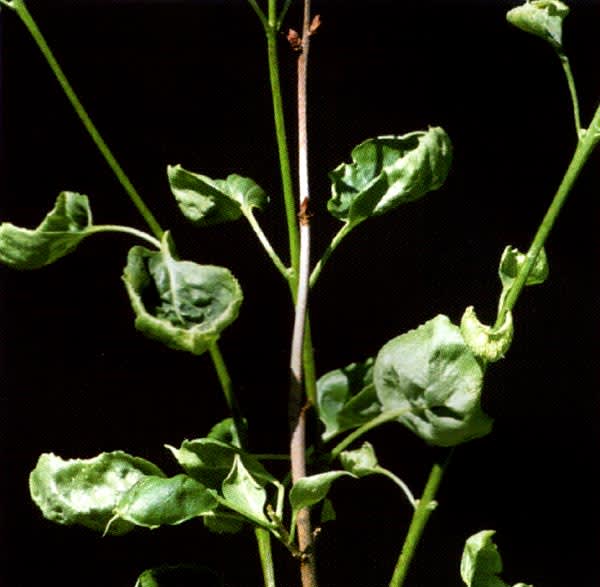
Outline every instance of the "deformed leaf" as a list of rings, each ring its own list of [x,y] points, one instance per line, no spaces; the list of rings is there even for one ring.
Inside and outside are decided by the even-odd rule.
[[[227,505],[237,512],[247,517],[252,520],[258,520],[268,525],[269,521],[264,512],[264,508],[266,503],[266,491],[249,472],[245,467],[239,455],[235,455],[233,466],[229,474],[222,484],[222,493]]]
[[[268,198],[264,191],[251,179],[234,174],[230,175],[224,180],[214,180],[206,176],[190,172],[177,165],[166,168],[171,189],[184,216],[200,227],[236,220],[247,213],[253,208],[263,209],[268,202]]]
[[[204,567],[190,564],[183,564],[179,565],[166,565],[144,571],[138,578],[134,587],[222,587],[223,583],[215,573]]]
[[[507,245],[502,254],[499,266],[499,276],[504,288],[507,288],[511,286],[526,262],[527,257],[517,249]],[[535,285],[543,283],[547,279],[549,272],[549,268],[546,254],[543,248],[538,255],[528,276],[526,282],[527,286]]]
[[[327,495],[333,482],[340,477],[347,476],[356,477],[347,471],[331,471],[301,478],[293,486],[290,492],[289,497],[293,511],[296,512],[306,507],[309,507],[323,500]]]
[[[325,441],[344,431],[364,424],[380,414],[381,407],[372,382],[372,368],[374,360],[371,358],[362,363],[353,363],[345,367],[331,371],[320,377],[317,383],[317,407],[320,419],[325,426],[325,430],[322,436]]]
[[[101,454],[91,459],[77,459],[65,460],[51,453],[41,455],[29,479],[30,492],[33,500],[47,519],[58,523],[68,525],[81,525],[103,533],[114,514],[114,509],[126,493],[140,481],[150,475],[159,478],[164,475],[158,467],[143,459],[132,456],[120,451]],[[134,528],[132,523],[122,520],[117,520],[108,528],[108,533],[115,535],[123,534]]]
[[[362,446],[358,449],[347,451],[343,451],[340,455],[340,461],[345,470],[359,477],[362,477],[380,472],[378,461],[372,444],[368,442],[364,442]]]
[[[383,346],[376,359],[373,378],[383,412],[401,410],[398,420],[430,444],[442,446],[452,446],[487,434],[491,430],[492,420],[481,410],[480,399],[483,381],[483,367],[464,341],[459,328],[443,315],[438,316],[415,329],[393,339]]]
[[[126,521],[136,525],[153,529],[165,525],[177,525],[196,517],[212,512],[218,505],[215,492],[185,474],[181,474],[171,478],[152,476],[144,477],[123,495],[114,511],[118,519]]]
[[[54,207],[36,229],[21,228],[7,222],[0,224],[0,262],[17,269],[35,269],[50,264],[74,250],[85,237],[89,234],[88,230],[92,225],[92,217],[87,196],[72,192],[64,191],[58,197]]]
[[[564,18],[569,14],[569,6],[558,0],[533,0],[527,2],[508,11],[506,17],[509,23],[524,31],[542,38],[548,42],[557,49],[562,49],[562,25]]]
[[[415,131],[402,136],[382,136],[366,140],[352,150],[352,163],[340,165],[329,174],[332,185],[332,195],[328,203],[328,210],[337,218],[351,224],[357,224],[371,216],[382,214],[404,203],[418,199],[430,191],[438,189],[444,182],[448,174],[452,158],[452,147],[449,137],[441,127],[433,127],[425,131]]]
[[[186,351],[198,355],[203,353],[218,339],[221,332],[236,319],[243,297],[239,284],[230,271],[225,268],[211,265],[201,265],[188,261],[177,261],[172,254],[168,234],[165,234],[160,251],[153,251],[141,246],[135,246],[130,250],[123,278],[136,317],[135,327],[149,337],[160,341],[172,348]]]
[[[483,530],[471,536],[466,541],[461,561],[460,568],[461,576],[464,583],[469,587],[509,587],[506,583],[498,577],[502,570],[502,561],[496,545],[492,542],[492,537],[496,532],[492,530]],[[518,582],[514,587],[533,587]]]
[[[463,338],[473,353],[477,356],[489,362],[494,362],[504,357],[512,341],[513,335],[513,326],[512,315],[510,311],[506,313],[504,321],[497,329],[484,324],[479,321],[475,312],[473,306],[469,306],[465,311],[461,320],[460,328]]]

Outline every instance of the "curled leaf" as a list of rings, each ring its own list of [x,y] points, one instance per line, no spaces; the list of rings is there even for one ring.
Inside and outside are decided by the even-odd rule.
[[[333,482],[340,477],[347,476],[356,477],[347,471],[330,471],[323,473],[304,477],[298,480],[293,486],[290,492],[289,497],[293,511],[297,512],[305,507],[309,507],[325,499]]]
[[[438,189],[446,179],[452,159],[452,147],[449,137],[441,127],[433,127],[425,131],[415,131],[402,136],[382,136],[366,140],[352,150],[352,163],[340,165],[329,174],[332,185],[332,195],[328,203],[328,208],[332,215],[341,220],[355,225],[371,216],[383,214],[403,203],[418,199],[430,191]]]
[[[135,327],[149,337],[160,341],[172,348],[187,351],[197,355],[204,353],[219,337],[220,333],[237,318],[243,296],[238,282],[227,268],[176,260],[173,256],[167,233],[163,239],[160,251],[153,251],[137,245],[130,250],[123,278],[136,318]]]
[[[559,0],[533,0],[527,2],[508,11],[506,17],[509,23],[524,31],[542,38],[548,42],[556,49],[562,49],[562,24],[564,19],[568,14],[570,10],[568,6]]]
[[[177,165],[167,167],[168,178],[171,189],[184,216],[198,226],[207,226],[239,219],[243,215],[247,213],[253,208],[263,209],[268,202],[268,198],[263,189],[251,179],[234,174],[230,175],[224,180],[214,180],[206,176],[190,172]]]
[[[502,253],[501,260],[499,266],[499,274],[503,287],[507,288],[511,286],[526,262],[527,256],[514,247],[507,246]],[[526,282],[526,286],[541,284],[547,279],[549,272],[548,260],[544,249],[542,249],[538,255],[528,276]]]
[[[140,481],[150,475],[159,478],[164,476],[158,467],[143,459],[132,456],[120,451],[101,454],[91,459],[77,459],[65,460],[51,453],[41,455],[35,468],[30,475],[29,482],[31,497],[46,518],[57,523],[67,525],[81,525],[103,533],[113,516],[115,508],[125,494]],[[122,520],[117,520],[108,527],[108,534],[118,535],[126,533],[134,527],[132,523]]]
[[[87,196],[72,192],[65,191],[59,195],[53,208],[36,229],[21,228],[7,222],[0,224],[0,262],[13,268],[26,270],[39,268],[52,263],[62,257],[73,251],[88,234],[88,230],[92,225],[92,216]]]
[[[443,315],[438,316],[413,330],[394,338],[381,348],[375,362],[373,378],[383,412],[398,411],[403,413],[396,419],[430,444],[442,446],[452,446],[487,434],[491,430],[492,420],[482,411],[480,399],[483,382],[483,366],[464,341],[459,328]]]
[[[465,311],[461,320],[460,328],[463,338],[473,353],[487,361],[494,362],[504,357],[512,341],[513,335],[513,326],[512,315],[510,311],[506,313],[503,324],[496,329],[480,322],[477,317],[473,306],[469,306]]]
[[[368,442],[364,442],[360,448],[348,451],[343,451],[340,455],[340,461],[345,470],[359,477],[365,476],[379,472],[379,464],[373,446]]]

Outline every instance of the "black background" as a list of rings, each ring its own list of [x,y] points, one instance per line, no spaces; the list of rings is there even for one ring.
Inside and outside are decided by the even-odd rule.
[[[482,320],[493,321],[498,292],[497,261],[507,243],[526,249],[567,165],[575,144],[569,97],[559,63],[548,45],[507,26],[504,17],[509,2],[312,1],[324,24],[312,43],[309,85],[314,251],[322,251],[338,225],[324,210],[329,191],[327,172],[348,158],[352,147],[368,137],[442,125],[453,140],[456,160],[443,189],[357,229],[334,255],[314,293],[312,311],[317,366],[320,373],[375,354],[386,340],[443,312],[457,322],[466,306],[474,304]],[[251,533],[225,538],[207,534],[200,522],[106,539],[83,529],[58,527],[44,520],[28,498],[27,477],[41,451],[82,458],[118,448],[151,459],[173,475],[177,470],[162,446],[203,435],[227,412],[209,360],[170,351],[136,333],[120,276],[131,239],[104,234],[84,242],[77,253],[41,271],[20,274],[1,267],[1,453],[0,586],[132,586],[142,569],[162,563],[197,560],[221,571],[227,587],[260,586],[260,571]],[[232,268],[247,295],[238,321],[224,333],[221,345],[250,423],[254,451],[285,451],[287,367],[292,313],[286,287],[243,222],[198,231],[182,220],[167,187],[165,166],[174,163],[217,178],[235,172],[253,177],[272,195],[272,203],[260,220],[280,252],[286,248],[262,31],[251,9],[242,1],[208,2],[31,1],[27,3],[101,132],[164,226],[172,229],[183,257]],[[506,359],[490,368],[482,403],[496,420],[493,435],[458,448],[438,496],[440,504],[429,525],[407,583],[413,587],[461,585],[457,566],[466,537],[482,529],[494,528],[510,584],[521,580],[542,587],[598,585],[597,427],[598,423],[597,335],[599,323],[597,287],[599,160],[597,152],[583,173],[546,247],[552,272],[547,284],[526,290],[515,311],[516,339]],[[2,149],[0,219],[34,227],[64,188],[89,194],[96,223],[143,224],[73,113],[22,24],[5,8],[2,13]],[[322,586],[386,586],[411,513],[395,487],[384,478],[339,482],[332,490],[339,521],[325,527],[318,541]],[[579,87],[584,123],[590,119],[600,94],[597,60],[600,51],[600,5],[573,1],[564,36]],[[399,426],[390,425],[371,434],[382,463],[404,478],[419,493],[436,453]],[[293,142],[294,58],[281,38],[282,70]],[[276,544],[275,555],[283,586],[298,584],[294,565]],[[291,10],[286,25],[299,28],[299,11]]]

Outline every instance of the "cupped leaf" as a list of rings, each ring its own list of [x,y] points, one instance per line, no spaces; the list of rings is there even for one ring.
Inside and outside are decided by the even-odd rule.
[[[415,131],[402,136],[382,136],[366,140],[352,150],[352,163],[340,165],[329,174],[332,184],[332,195],[327,205],[332,215],[341,220],[355,225],[371,216],[383,214],[403,203],[418,199],[430,191],[438,189],[444,182],[448,174],[452,158],[452,147],[449,137],[441,127],[433,127],[425,131]]]
[[[186,218],[199,226],[206,226],[236,220],[247,213],[253,208],[263,209],[268,202],[268,198],[263,189],[251,179],[234,174],[230,175],[224,180],[214,180],[206,176],[190,172],[178,165],[167,167],[169,183],[180,209]]]
[[[565,4],[557,0],[535,0],[527,2],[508,11],[506,17],[509,23],[524,31],[542,38],[551,44],[555,49],[562,49],[562,25],[564,18],[568,15],[570,8]]]
[[[239,456],[247,470],[263,485],[270,482],[277,484],[276,480],[255,457],[243,452],[234,446],[213,438],[203,438],[192,440],[184,440],[179,449],[166,445],[187,474],[210,488],[219,489],[223,481],[229,474],[234,464],[235,458]]]
[[[203,353],[218,339],[221,332],[236,319],[243,297],[240,285],[228,269],[221,267],[176,260],[172,253],[168,233],[163,239],[160,251],[152,251],[141,246],[135,246],[130,250],[123,278],[136,317],[135,327],[149,337],[160,341],[172,348],[199,355]]]
[[[459,328],[443,315],[438,316],[415,329],[393,339],[383,346],[376,359],[373,378],[383,412],[392,411],[402,412],[397,419],[430,444],[442,446],[452,446],[487,434],[491,429],[492,421],[483,411],[479,403],[483,381],[483,367],[464,341]]]
[[[290,491],[289,497],[293,512],[297,512],[305,507],[309,507],[325,499],[333,482],[341,477],[345,476],[356,477],[347,471],[331,471],[301,478],[295,483]]]
[[[85,237],[89,234],[88,230],[92,225],[92,216],[87,196],[72,192],[62,192],[58,197],[54,207],[36,229],[21,228],[7,222],[0,224],[0,262],[13,268],[26,270],[38,268],[50,264],[74,250]]]
[[[516,248],[507,245],[502,254],[499,266],[499,276],[503,286],[507,287],[511,286],[526,262],[528,258]],[[526,280],[526,285],[530,286],[544,283],[549,275],[549,267],[547,257],[543,248],[538,255]]]
[[[189,520],[209,513],[216,509],[218,502],[215,496],[215,492],[185,474],[181,474],[171,478],[167,478],[156,476],[148,476],[143,478],[124,494],[115,508],[115,521],[124,520],[135,525],[153,529],[165,525],[177,525]]]
[[[51,453],[41,455],[29,479],[30,492],[33,500],[47,519],[65,525],[81,525],[103,533],[114,515],[114,509],[126,493],[136,484],[150,475],[159,478],[164,476],[158,467],[143,459],[132,456],[120,451],[99,454],[95,458],[65,460]],[[108,530],[109,534],[118,535],[126,533],[134,527],[132,523],[122,520],[116,520]]]
[[[496,532],[492,530],[484,530],[475,534],[468,538],[465,544],[460,566],[461,577],[464,583],[469,587],[510,587],[505,582],[498,577],[502,570],[502,561],[496,545],[492,542],[492,537]],[[518,583],[513,587],[533,587],[533,586],[522,583]]]
[[[378,460],[373,445],[368,442],[364,442],[360,448],[348,451],[343,451],[340,455],[340,461],[345,470],[359,477],[363,477],[369,475],[380,472]]]
[[[492,327],[481,323],[478,319],[473,306],[469,306],[465,311],[461,320],[460,328],[463,338],[473,353],[486,361],[494,362],[504,357],[511,344],[513,336],[513,327],[512,314],[510,311],[506,312],[504,322],[497,328]]]
[[[189,564],[183,564],[179,565],[166,565],[144,571],[138,578],[134,587],[223,587],[223,583],[214,572],[202,566]]]
[[[372,383],[372,366],[375,359],[371,358],[362,363],[353,363],[345,367],[331,371],[320,377],[317,383],[317,407],[320,418],[325,427],[322,437],[327,440],[344,431],[362,425],[380,414],[381,408],[375,389]]]
[[[239,455],[235,455],[233,465],[229,474],[222,483],[222,494],[227,506],[251,520],[261,522],[265,524],[270,523],[265,514],[264,509],[266,502],[266,492],[262,485],[254,478],[244,465]]]

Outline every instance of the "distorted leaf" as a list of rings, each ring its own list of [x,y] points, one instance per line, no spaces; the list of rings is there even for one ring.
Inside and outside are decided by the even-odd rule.
[[[461,320],[460,329],[463,337],[466,343],[475,355],[489,362],[494,362],[504,357],[512,341],[513,335],[513,328],[512,315],[510,311],[506,312],[504,322],[497,328],[492,327],[484,324],[479,321],[474,310],[473,306],[469,306],[465,311]]]
[[[177,525],[196,517],[212,512],[218,504],[214,491],[209,489],[187,475],[181,474],[171,478],[152,476],[145,477],[140,480],[122,496],[114,511],[119,520],[124,520],[139,526],[150,528],[155,528],[165,525]]]
[[[198,565],[186,564],[178,565],[165,565],[144,571],[138,578],[134,587],[223,587],[223,583],[215,573],[204,567]]]
[[[54,207],[36,229],[27,229],[18,227],[6,221],[0,225],[0,262],[16,269],[35,269],[50,264],[73,251],[88,234],[92,224],[92,216],[87,196],[72,192],[64,191],[58,197]]]
[[[65,525],[81,525],[103,533],[114,514],[114,509],[125,494],[140,481],[148,476],[162,477],[163,473],[153,464],[143,459],[132,456],[120,451],[101,454],[91,459],[77,459],[65,460],[51,453],[41,455],[35,468],[30,475],[29,482],[31,497],[47,519]],[[123,534],[134,528],[132,523],[118,519],[110,527],[107,533],[115,535]]]
[[[405,410],[397,419],[430,444],[445,446],[452,446],[490,433],[492,421],[483,411],[480,405],[480,399],[483,380],[483,367],[466,344],[457,326],[453,325],[446,316],[439,315],[418,328],[396,337],[383,346],[376,359],[374,369],[374,382],[383,412]]]
[[[340,432],[359,426],[369,421],[380,413],[381,407],[372,383],[372,373],[373,359],[371,358],[362,363],[353,363],[345,367],[331,371],[321,376],[317,382],[317,406],[319,417],[325,426],[322,438],[327,441]]]
[[[569,7],[558,0],[533,0],[527,2],[508,11],[506,17],[509,23],[524,31],[542,38],[548,42],[557,49],[562,49],[562,26],[564,18],[569,14]]]
[[[372,444],[368,442],[364,442],[360,448],[354,450],[344,451],[340,454],[340,461],[345,470],[359,477],[362,477],[379,472],[379,464]]]
[[[214,180],[206,176],[190,172],[178,165],[166,168],[171,189],[184,216],[199,226],[206,226],[236,220],[254,208],[262,209],[268,202],[268,198],[264,191],[251,179],[234,174],[230,175],[224,180]]]
[[[222,483],[222,493],[227,505],[235,511],[247,517],[252,520],[259,521],[269,524],[269,521],[264,512],[264,508],[266,503],[266,491],[252,476],[245,467],[239,455],[235,455],[233,466],[229,474]]]
[[[514,247],[507,246],[502,253],[501,260],[499,266],[499,276],[504,288],[510,287],[527,261],[527,256]],[[549,272],[549,267],[546,254],[543,248],[538,255],[526,280],[526,285],[529,286],[543,283],[547,279]]]
[[[163,239],[160,251],[152,251],[141,246],[135,246],[130,250],[123,278],[136,317],[135,327],[149,337],[160,341],[172,348],[187,351],[197,355],[204,353],[219,337],[220,333],[237,318],[243,296],[238,282],[227,268],[176,260],[172,253],[168,233]]]
[[[306,507],[309,507],[323,500],[329,491],[332,483],[337,479],[344,476],[355,477],[347,471],[330,471],[301,478],[293,485],[289,495],[292,510],[296,512]]]
[[[383,214],[403,203],[418,199],[430,191],[438,189],[445,181],[451,164],[452,150],[450,139],[441,127],[433,127],[425,131],[415,131],[402,136],[384,136],[368,139],[352,150],[352,163],[340,165],[329,174],[332,185],[332,195],[327,205],[330,212],[337,218],[352,224],[357,224],[371,216]]]

